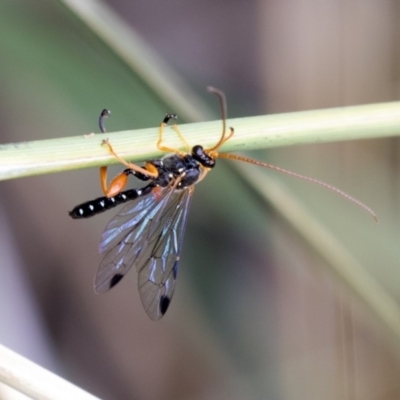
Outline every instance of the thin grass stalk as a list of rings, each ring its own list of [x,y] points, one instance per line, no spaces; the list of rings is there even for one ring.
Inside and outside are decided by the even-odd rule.
[[[396,136],[400,135],[400,102],[386,103],[271,115],[233,119],[227,121],[227,125],[235,128],[235,135],[222,147],[221,152],[261,149],[293,145]],[[102,134],[79,133],[71,137],[0,145],[0,180],[93,167],[118,163],[117,161],[101,143],[104,139],[108,138],[119,155],[130,161],[141,161],[159,157],[165,155],[157,149],[158,127],[153,128]],[[200,144],[206,147],[214,146],[219,137],[221,128],[221,121],[206,122],[181,125],[181,130],[190,144]],[[169,147],[182,148],[182,143],[172,129],[167,128],[165,138]]]
[[[64,400],[76,399],[85,400],[98,400],[98,398],[49,371],[5,347],[0,344],[0,381],[35,400],[55,400],[53,399]]]

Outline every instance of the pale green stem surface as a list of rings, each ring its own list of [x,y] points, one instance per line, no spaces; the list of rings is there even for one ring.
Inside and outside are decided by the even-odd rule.
[[[235,128],[235,135],[222,147],[221,152],[260,149],[284,146],[372,138],[380,138],[400,135],[400,102],[387,103],[271,115],[228,120],[227,126]],[[130,161],[141,161],[156,158],[166,154],[157,150],[158,128],[153,128],[102,134],[82,133],[74,137],[0,145],[0,180],[119,163],[109,152],[107,147],[101,146],[102,140],[108,138],[119,155]],[[200,144],[206,147],[213,147],[220,137],[222,128],[221,120],[209,122],[186,124],[179,127],[190,145]],[[166,127],[164,141],[169,147],[184,149],[180,140],[171,127]]]

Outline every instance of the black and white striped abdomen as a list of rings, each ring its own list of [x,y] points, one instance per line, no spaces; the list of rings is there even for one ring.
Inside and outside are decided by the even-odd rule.
[[[124,191],[115,196],[109,198],[104,196],[81,204],[73,208],[73,210],[69,212],[70,217],[74,219],[86,218],[94,216],[107,210],[115,207],[128,201],[147,195],[151,192],[154,187],[153,183],[143,188],[137,188]]]

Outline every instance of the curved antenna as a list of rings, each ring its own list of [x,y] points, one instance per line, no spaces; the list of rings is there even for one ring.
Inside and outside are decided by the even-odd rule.
[[[336,193],[353,203],[360,207],[372,216],[374,220],[378,223],[378,218],[375,212],[369,207],[349,194],[334,186],[314,178],[302,175],[268,163],[259,161],[249,158],[233,154],[226,153],[218,154],[218,158],[224,158],[236,160],[245,162],[268,168],[285,174],[291,176],[313,183],[323,187]]]
[[[99,127],[102,133],[106,133],[106,130],[104,124],[104,120],[110,116],[111,112],[110,110],[104,109],[103,109],[100,115],[99,120]]]
[[[227,109],[226,98],[224,93],[220,90],[211,86],[207,86],[207,91],[214,94],[218,97],[220,104],[222,123],[223,124],[222,133],[220,139],[214,147],[207,149],[207,152],[215,153],[233,134],[233,130],[231,128],[231,133],[230,135],[226,137],[226,127]]]

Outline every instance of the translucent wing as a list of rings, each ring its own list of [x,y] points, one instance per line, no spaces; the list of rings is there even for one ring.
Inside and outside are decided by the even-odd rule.
[[[174,198],[170,199],[165,210],[156,223],[155,229],[150,236],[148,241],[148,245],[144,251],[140,256],[140,260],[136,264],[138,272],[138,286],[143,306],[145,310],[152,320],[156,320],[162,317],[167,310],[173,295],[177,273],[178,266],[183,240],[187,217],[194,187],[191,187],[175,194]]]
[[[100,250],[104,257],[99,267],[95,280],[95,288],[97,292],[105,292],[117,284],[134,264],[139,274],[138,281],[139,291],[144,308],[151,319],[157,320],[166,312],[173,294],[188,210],[194,188],[191,187],[178,191],[171,187],[167,187],[125,207],[115,218],[111,220],[103,234],[100,246]]]
[[[100,253],[104,254],[95,278],[95,288],[96,292],[101,293],[106,292],[117,284],[126,274],[135,263],[141,251],[146,247],[150,233],[150,228],[156,216],[161,213],[173,192],[171,188],[169,187],[154,193],[152,193],[136,202],[130,203],[121,210],[109,223],[103,233],[99,248]]]

